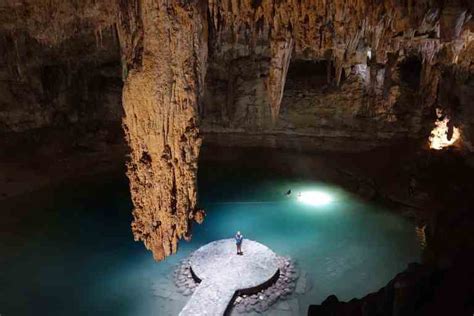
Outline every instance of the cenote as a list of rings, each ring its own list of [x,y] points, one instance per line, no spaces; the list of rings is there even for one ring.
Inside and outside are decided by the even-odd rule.
[[[341,300],[359,298],[384,286],[409,263],[419,261],[421,252],[412,222],[382,207],[365,202],[336,185],[321,181],[315,169],[309,174],[277,173],[271,168],[265,168],[264,157],[254,164],[249,156],[246,163],[230,159],[208,162],[204,157],[199,166],[198,185],[200,206],[206,209],[207,216],[203,224],[193,226],[193,239],[189,242],[181,242],[178,253],[157,263],[141,243],[134,242],[130,230],[132,207],[126,179],[106,175],[99,180],[70,183],[57,189],[38,192],[7,202],[2,223],[0,251],[0,312],[4,315],[177,315],[189,298],[177,292],[172,275],[177,264],[194,250],[210,241],[232,237],[236,230],[241,230],[245,237],[263,243],[279,254],[294,259],[301,276],[305,276],[308,284],[305,294],[294,294],[282,303],[275,304],[264,314],[273,315],[276,308],[286,308],[284,315],[306,315],[309,304],[320,304],[328,295],[335,294]],[[305,203],[298,198],[298,192],[316,192],[331,197],[323,203]],[[291,188],[292,195],[284,195]]]
[[[46,315],[207,316],[227,315],[314,316],[403,316],[474,315],[474,18],[474,1],[274,0],[21,0],[0,0],[0,316]]]

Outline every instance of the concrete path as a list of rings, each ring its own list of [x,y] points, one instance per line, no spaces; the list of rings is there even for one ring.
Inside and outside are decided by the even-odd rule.
[[[278,262],[276,254],[267,247],[257,242],[245,239],[242,246],[243,255],[237,255],[235,243],[233,239],[225,239],[210,243],[200,248],[192,254],[190,258],[192,271],[196,277],[202,280],[198,287],[186,305],[181,312],[179,316],[202,315],[223,315],[231,302],[236,291],[257,288],[263,285],[277,275],[278,271]]]

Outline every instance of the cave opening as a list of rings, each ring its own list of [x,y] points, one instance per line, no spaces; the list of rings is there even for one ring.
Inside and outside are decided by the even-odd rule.
[[[286,91],[294,90],[295,91],[310,91],[312,92],[321,91],[330,84],[330,80],[335,76],[335,69],[331,62],[327,60],[304,60],[298,59],[291,61],[288,70],[285,87]]]
[[[422,62],[419,56],[410,55],[401,61],[399,65],[400,77],[400,81],[402,85],[411,89],[414,90],[418,89],[420,87],[420,83],[422,66]]]
[[[339,86],[337,86],[337,72],[333,61],[325,59],[304,60],[300,59],[292,59],[289,65],[280,108],[279,119],[280,126],[284,126],[292,130],[318,135],[334,133],[341,126],[347,125],[348,113],[345,113],[349,106],[353,102],[360,102],[351,98],[351,93],[349,83],[345,69],[341,69],[339,81]],[[294,147],[299,147],[298,141],[296,141]]]

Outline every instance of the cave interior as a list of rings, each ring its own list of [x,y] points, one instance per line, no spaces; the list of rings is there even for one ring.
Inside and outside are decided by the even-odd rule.
[[[28,260],[26,244],[40,231],[33,223],[35,207],[27,203],[47,203],[51,209],[60,198],[49,192],[64,187],[99,195],[104,179],[123,182],[125,201],[122,231],[139,246],[139,250],[162,266],[188,248],[186,241],[202,240],[200,224],[213,223],[214,211],[205,212],[208,195],[232,197],[231,190],[252,196],[262,179],[276,183],[283,178],[330,183],[369,205],[380,206],[413,225],[420,241],[420,257],[415,263],[407,262],[378,288],[349,299],[331,295],[319,300],[308,295],[300,305],[298,315],[470,315],[474,314],[474,82],[474,2],[461,0],[418,1],[320,0],[290,1],[262,0],[211,1],[115,0],[5,0],[0,6],[0,203],[2,211],[0,233],[7,242],[2,251],[9,254],[0,266],[15,265],[20,254]],[[48,315],[49,304],[37,304],[34,287],[24,284],[2,314],[29,314],[33,309]],[[225,183],[231,180],[250,188],[246,191]],[[45,235],[54,222],[41,221]],[[44,267],[30,266],[30,270],[39,275]],[[63,313],[80,312],[80,304]],[[0,296],[10,290],[0,284]],[[148,314],[124,310],[124,315]],[[107,225],[105,215],[96,220]]]

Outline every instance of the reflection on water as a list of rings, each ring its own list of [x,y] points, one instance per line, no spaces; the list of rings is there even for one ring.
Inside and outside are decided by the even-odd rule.
[[[175,265],[192,251],[211,241],[232,236],[239,229],[245,236],[267,245],[279,254],[294,257],[300,269],[306,273],[310,291],[289,301],[287,313],[305,315],[309,303],[319,303],[332,293],[343,300],[360,297],[383,286],[409,263],[419,259],[419,251],[414,225],[402,218],[376,207],[364,204],[342,190],[322,183],[302,181],[292,178],[276,177],[259,170],[239,169],[222,166],[201,164],[199,179],[200,204],[207,210],[208,216],[203,224],[195,227],[192,242],[181,242],[179,253],[163,262],[156,263],[140,243],[134,243],[130,229],[131,207],[125,179],[102,179],[97,184],[78,184],[11,202],[2,212],[0,257],[0,312],[4,315],[29,315],[34,314],[71,315],[176,315],[188,299],[177,293],[172,281],[172,273]],[[315,204],[298,203],[298,192],[319,191],[331,196],[331,203]],[[287,197],[289,188],[293,192]]]

